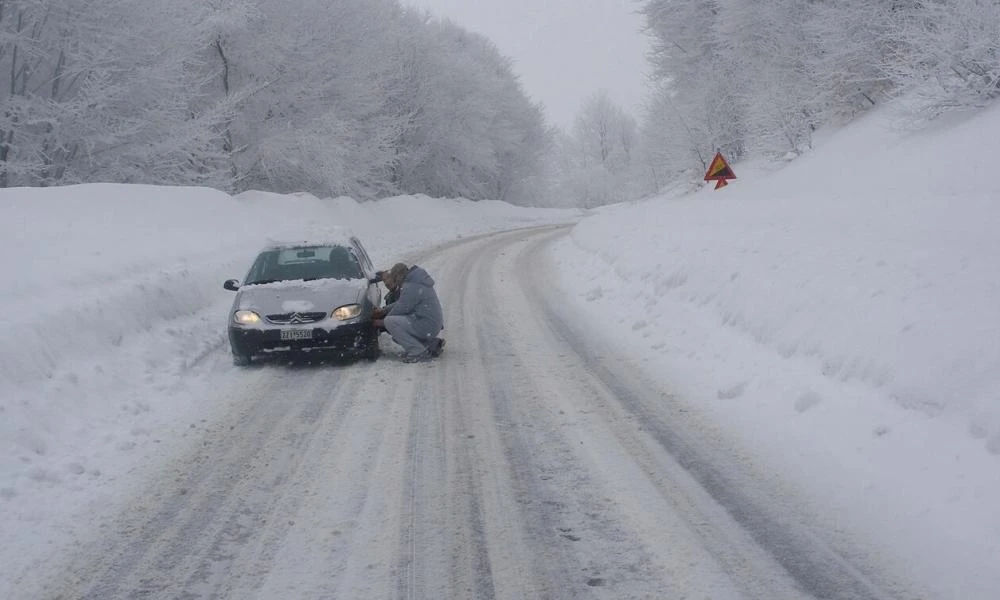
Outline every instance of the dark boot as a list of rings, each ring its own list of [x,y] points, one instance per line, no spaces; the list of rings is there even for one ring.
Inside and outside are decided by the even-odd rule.
[[[441,338],[434,338],[428,346],[428,352],[432,357],[436,357],[440,356],[442,352],[445,345],[445,340]]]
[[[425,362],[431,360],[432,356],[426,351],[416,355],[404,355],[402,359],[401,359],[403,363],[414,363]]]

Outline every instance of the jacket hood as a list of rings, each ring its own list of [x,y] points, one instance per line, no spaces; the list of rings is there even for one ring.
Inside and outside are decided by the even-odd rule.
[[[423,285],[429,287],[433,287],[435,283],[433,279],[426,270],[418,266],[412,266],[404,279],[404,282],[409,283],[415,283],[419,285]]]

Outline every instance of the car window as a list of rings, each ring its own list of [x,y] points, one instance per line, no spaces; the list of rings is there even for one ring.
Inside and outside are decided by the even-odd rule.
[[[365,277],[359,261],[352,249],[344,246],[308,246],[266,250],[258,256],[248,274],[245,285],[249,285],[291,280],[311,280],[328,278],[337,279],[357,279]]]
[[[363,269],[368,271],[374,274],[374,266],[366,250],[361,243],[355,236],[351,240],[360,256]]]

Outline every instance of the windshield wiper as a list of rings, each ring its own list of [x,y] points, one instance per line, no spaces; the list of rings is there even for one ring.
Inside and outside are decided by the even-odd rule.
[[[273,279],[270,279],[266,280],[259,280],[251,282],[246,283],[243,285],[257,285],[274,283],[279,281],[280,280]]]

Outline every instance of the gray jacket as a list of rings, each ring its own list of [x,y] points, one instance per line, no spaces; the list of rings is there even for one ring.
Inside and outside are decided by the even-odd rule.
[[[433,286],[435,282],[423,268],[416,266],[412,266],[406,275],[401,286],[399,299],[388,307],[387,316],[405,316],[410,317],[416,335],[423,337],[434,337],[443,329],[443,317],[441,305]]]

